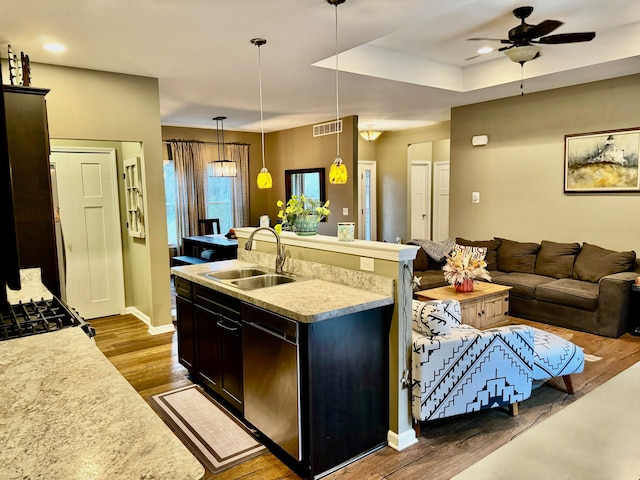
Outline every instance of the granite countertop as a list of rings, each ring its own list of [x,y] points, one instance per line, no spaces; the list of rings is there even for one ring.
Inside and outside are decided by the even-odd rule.
[[[393,304],[394,300],[392,295],[385,295],[374,292],[320,279],[299,277],[298,281],[254,290],[243,290],[227,283],[206,277],[205,273],[245,267],[255,267],[256,264],[240,260],[230,260],[193,265],[173,267],[171,272],[180,277],[255,305],[304,323],[311,323]],[[262,270],[267,267],[259,266]]]
[[[204,468],[146,403],[80,328],[68,328],[54,332],[0,342],[0,463],[2,467],[1,478],[61,480],[198,479],[204,477]]]

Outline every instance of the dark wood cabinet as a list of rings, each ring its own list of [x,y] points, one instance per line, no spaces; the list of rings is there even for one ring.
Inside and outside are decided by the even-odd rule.
[[[194,302],[195,350],[196,377],[198,381],[217,393],[241,414],[243,410],[243,374],[242,351],[242,325],[240,321],[240,301],[232,297],[196,284],[194,284]]]
[[[41,267],[42,281],[54,295],[60,296],[60,286],[54,225],[54,218],[49,158],[50,150],[45,96],[49,90],[36,88],[4,85],[4,89],[9,151],[14,190],[15,217],[20,268]]]
[[[388,339],[392,310],[381,308],[337,317],[313,323],[297,322],[269,311],[245,303],[242,310],[245,332],[254,335],[245,337],[245,376],[245,411],[247,421],[252,422],[249,412],[257,411],[258,429],[271,428],[280,438],[271,438],[276,444],[274,452],[303,478],[313,478],[385,445],[389,425],[388,390]],[[298,348],[297,362],[283,360],[282,355],[286,349]],[[295,427],[295,404],[299,405],[299,437],[294,437]],[[297,323],[297,329],[287,331],[282,325]],[[289,444],[292,437],[300,442],[297,446]],[[268,417],[276,417],[276,429]],[[299,448],[302,454],[299,461],[295,455]],[[298,372],[290,372],[292,366],[298,365]],[[282,405],[289,405],[288,409],[278,412]],[[272,433],[263,431],[268,436]]]
[[[176,299],[177,341],[179,362],[193,375],[195,362],[195,346],[194,309],[192,296],[193,292],[192,283],[179,277],[174,277],[174,284],[176,292]]]

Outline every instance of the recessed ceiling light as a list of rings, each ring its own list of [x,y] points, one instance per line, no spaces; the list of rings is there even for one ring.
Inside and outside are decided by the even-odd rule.
[[[477,50],[478,55],[479,54],[485,54],[490,53],[494,51],[494,48],[490,47],[483,47]]]
[[[66,50],[66,47],[63,45],[55,43],[48,43],[42,46],[47,50],[51,52],[62,52]]]

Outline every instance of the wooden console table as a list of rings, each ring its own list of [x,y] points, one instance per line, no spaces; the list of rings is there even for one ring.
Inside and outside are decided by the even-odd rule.
[[[509,300],[509,291],[511,287],[485,282],[475,282],[473,292],[457,292],[453,286],[448,286],[415,292],[416,299],[421,301],[454,299],[460,302],[462,312],[462,323],[481,329],[490,328],[501,325],[508,324]]]

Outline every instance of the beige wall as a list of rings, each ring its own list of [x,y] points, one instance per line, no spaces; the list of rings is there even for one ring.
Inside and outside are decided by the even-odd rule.
[[[374,142],[368,142],[360,137],[359,142],[359,160],[375,160],[377,164],[377,217],[378,239],[382,241],[395,242],[396,237],[401,237],[403,241],[409,240],[410,231],[409,224],[409,186],[407,150],[409,145],[424,142],[444,140],[450,138],[450,122],[442,122],[434,125],[406,130],[385,132]]]
[[[32,64],[33,86],[51,89],[46,98],[50,137],[59,140],[84,140],[75,144],[89,144],[93,141],[133,142],[133,146],[123,143],[122,156],[139,152],[143,166],[145,219],[147,235],[145,239],[133,239],[123,236],[126,306],[137,310],[149,317],[152,327],[171,324],[169,284],[166,275],[169,270],[162,164],[158,79],[40,64]],[[121,229],[125,229],[124,218],[121,218]]]
[[[250,211],[249,226],[257,226],[259,221],[258,218],[262,214],[260,206],[264,203],[265,192],[257,188],[256,178],[262,166],[262,156],[261,137],[259,133],[238,132],[225,129],[224,134],[225,143],[241,143],[249,145],[249,155],[250,169],[249,173],[250,187],[249,195],[250,201]],[[197,140],[209,143],[206,147],[206,151],[207,159],[216,160],[218,157],[216,141],[216,128],[210,129],[194,128],[162,126],[162,140],[178,139],[183,140]],[[167,145],[163,143],[162,147],[163,159],[168,159],[168,154]]]
[[[348,180],[346,185],[333,185],[329,183],[329,169],[336,156],[336,135],[313,137],[312,125],[309,125],[271,133],[266,136],[266,162],[273,178],[273,190],[267,191],[257,207],[261,209],[260,214],[268,214],[274,223],[277,217],[278,209],[275,204],[279,200],[285,201],[284,169],[317,168],[325,167],[326,196],[330,201],[331,214],[326,221],[321,223],[318,230],[319,234],[336,236],[337,232],[337,222],[356,221],[357,195],[357,185],[354,167],[357,156],[357,117],[343,117],[343,132],[340,136],[340,155],[348,169]],[[343,216],[343,208],[348,208],[348,216]],[[252,197],[252,212],[256,206]]]
[[[563,192],[564,158],[564,135],[634,127],[640,127],[640,74],[620,78],[456,108],[452,109],[451,132],[451,159],[450,234],[478,240],[499,236],[515,240],[539,242],[543,239],[564,242],[586,242],[617,250],[634,250],[640,253],[640,224],[636,219],[640,206],[640,194],[614,194],[610,193],[570,195]],[[489,137],[489,145],[482,147],[471,147],[471,136],[486,133]],[[480,192],[480,204],[471,204],[472,191]]]
[[[328,176],[329,168],[336,155],[336,135],[330,135],[313,138],[311,125],[265,134],[265,164],[273,178],[273,189],[259,190],[255,181],[262,166],[261,134],[225,130],[225,143],[238,142],[250,144],[250,226],[258,226],[260,215],[267,214],[271,217],[272,226],[276,222],[278,210],[276,204],[278,200],[285,201],[284,170],[291,169],[325,167],[326,187],[327,198],[331,200],[330,209],[333,213],[319,226],[319,234],[336,235],[338,221],[354,221],[355,209],[357,205],[354,189],[357,185],[353,168],[356,155],[357,117],[345,117],[343,121],[343,133],[340,137],[340,152],[349,173],[348,183],[344,185],[330,185]],[[175,139],[198,140],[212,143],[216,141],[216,130],[164,126],[162,130],[163,140]],[[208,146],[215,160],[217,153],[214,146]],[[343,206],[350,210],[348,216],[342,216]],[[167,158],[166,153],[166,146],[163,145],[163,158]]]

